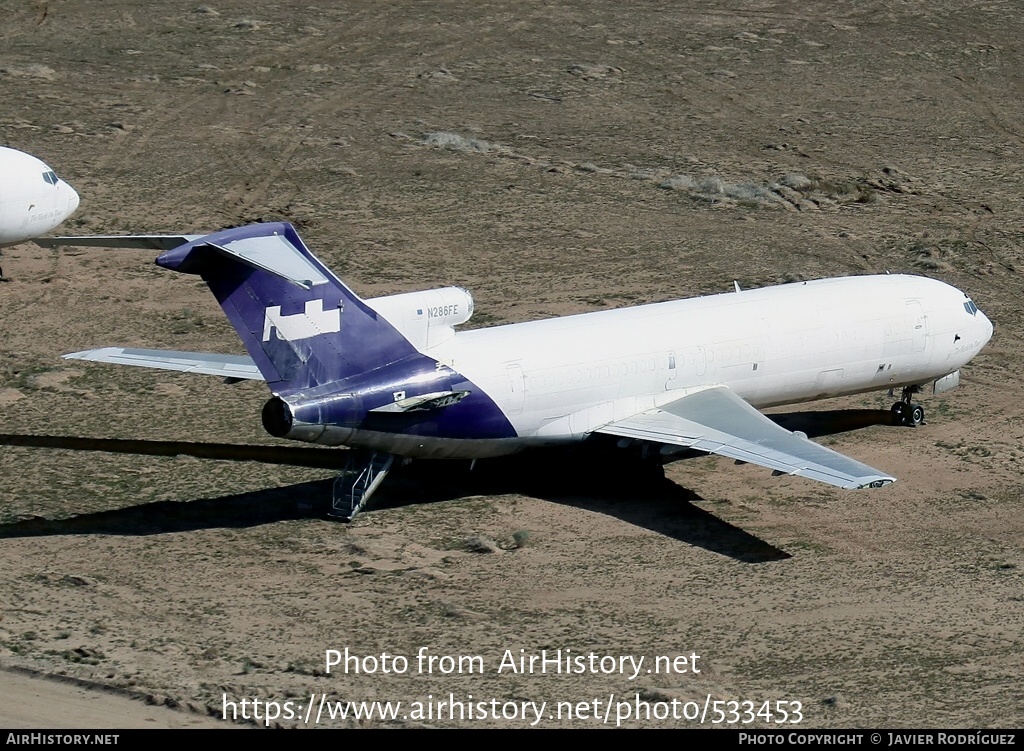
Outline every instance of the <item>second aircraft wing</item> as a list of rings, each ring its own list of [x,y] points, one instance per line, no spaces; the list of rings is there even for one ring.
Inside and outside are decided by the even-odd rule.
[[[878,487],[893,482],[895,478],[785,429],[773,422],[725,386],[717,386],[691,393],[661,407],[604,425],[594,432],[671,445],[683,446],[766,467],[781,473],[801,476],[845,488]]]

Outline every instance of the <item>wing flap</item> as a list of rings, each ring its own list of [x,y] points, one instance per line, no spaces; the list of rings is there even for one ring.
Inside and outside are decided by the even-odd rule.
[[[265,380],[253,361],[249,356],[162,350],[152,350],[109,347],[66,354],[63,358],[97,362],[220,376],[231,379],[254,380]]]
[[[695,392],[656,409],[607,424],[595,432],[691,448],[766,467],[777,472],[805,477],[845,488],[877,487],[893,482],[895,478],[785,429],[773,422],[726,387],[718,386]]]

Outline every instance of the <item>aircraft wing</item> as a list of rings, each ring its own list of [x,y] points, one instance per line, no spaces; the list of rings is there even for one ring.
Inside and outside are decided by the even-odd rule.
[[[78,246],[87,247],[148,249],[159,250],[170,250],[184,244],[199,239],[205,235],[146,235],[124,236],[92,236],[34,238],[32,242],[42,247],[49,248],[64,246]]]
[[[265,380],[253,360],[248,356],[160,350],[132,349],[112,347],[65,354],[64,358],[194,373],[214,375],[231,379],[252,380]]]
[[[895,478],[816,443],[801,435],[787,430],[773,422],[725,386],[717,386],[692,393],[662,407],[604,425],[594,432],[691,448],[766,467],[781,473],[801,476],[849,489],[880,486],[893,482]]]

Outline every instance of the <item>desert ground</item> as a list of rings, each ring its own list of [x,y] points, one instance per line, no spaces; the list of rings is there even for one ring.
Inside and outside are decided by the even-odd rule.
[[[602,726],[607,703],[800,702],[803,728],[1024,726],[1024,414],[1019,373],[1024,365],[1024,17],[1010,0],[825,4],[792,0],[682,3],[262,2],[11,1],[0,26],[0,143],[39,155],[82,194],[81,206],[61,234],[200,232],[261,220],[287,220],[340,277],[365,297],[457,284],[474,292],[473,327],[508,323],[791,281],[887,271],[932,276],[967,291],[995,324],[995,335],[953,392],[923,398],[928,423],[912,430],[876,418],[893,400],[882,392],[774,410],[833,448],[900,478],[887,488],[850,492],[709,456],[669,463],[664,482],[637,482],[629,459],[608,451],[527,454],[480,464],[416,462],[389,477],[370,510],[347,525],[324,519],[334,453],[309,448],[310,466],[159,455],[165,442],[265,447],[270,460],[280,444],[261,429],[264,384],[68,361],[61,354],[106,345],[242,353],[238,339],[200,279],[158,269],[149,250],[43,249],[28,243],[5,249],[0,297],[0,666],[0,726],[130,726],[159,708],[181,725],[221,716],[225,701],[290,701],[302,711],[269,724],[310,728],[305,707],[331,701],[404,701],[395,719],[321,717],[320,726],[531,726],[533,717],[490,715],[508,702],[588,703],[572,717],[543,717],[540,727]],[[498,672],[504,655],[581,655],[688,658],[701,672]],[[416,716],[410,706],[450,699],[488,703],[484,717]],[[481,658],[460,674],[419,668],[419,655]],[[698,726],[698,720],[629,717],[624,726]],[[326,672],[326,651],[377,659]],[[776,714],[718,725],[791,728]],[[384,671],[384,654],[410,660],[406,672]],[[83,451],[127,439],[129,454]],[[95,710],[67,695],[68,685],[95,699]]]

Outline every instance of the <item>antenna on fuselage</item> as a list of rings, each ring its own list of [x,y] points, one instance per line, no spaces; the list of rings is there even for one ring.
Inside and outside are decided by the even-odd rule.
[[[736,293],[738,293],[742,291],[739,284],[737,280],[734,280],[734,288]]]

